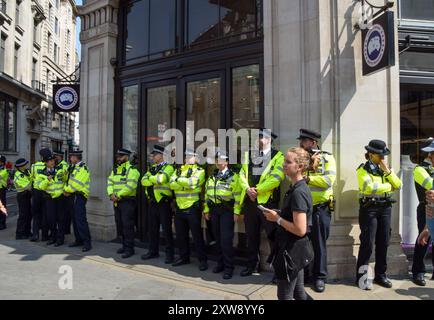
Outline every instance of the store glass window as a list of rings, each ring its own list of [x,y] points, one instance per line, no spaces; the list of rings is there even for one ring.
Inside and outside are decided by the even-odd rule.
[[[5,95],[1,95],[0,98],[0,151],[12,151],[12,152],[17,150],[16,146],[17,128],[17,108],[16,101],[12,98]]]
[[[260,78],[259,65],[253,65],[245,66],[232,69],[232,125],[234,129],[249,128],[256,128],[260,127]]]
[[[434,86],[424,85],[419,85],[401,84],[400,96],[401,104],[401,153],[404,155],[409,155],[414,162],[419,162],[419,151],[421,143],[424,140],[430,137],[434,137]]]
[[[399,61],[401,70],[427,71],[434,72],[434,53],[428,52],[404,51],[399,57]],[[433,18],[434,21],[434,15]]]
[[[168,85],[170,86],[165,86],[147,89],[147,134],[146,138],[148,153],[149,155],[155,144],[166,145],[169,143],[162,143],[164,133],[167,129],[176,128],[176,85]]]
[[[434,11],[434,0],[399,0],[400,10],[400,19],[412,20],[433,21],[434,19],[433,15]]]
[[[123,90],[123,109],[122,142],[122,146],[127,149],[133,151],[137,152],[138,148],[138,105],[139,101],[138,96],[138,85],[132,85],[134,86],[124,87]]]

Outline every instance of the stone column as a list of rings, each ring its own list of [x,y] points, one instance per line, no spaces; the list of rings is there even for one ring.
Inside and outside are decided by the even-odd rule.
[[[83,6],[78,7],[78,12],[82,22],[80,37],[82,48],[81,55],[80,88],[81,92],[80,109],[80,145],[84,152],[84,159],[87,163],[91,172],[91,194],[87,206],[88,218],[93,239],[112,240],[116,235],[113,208],[106,194],[106,180],[113,164],[113,131],[115,82],[114,81],[114,68],[109,61],[117,55],[116,49],[118,29],[117,23],[118,13],[118,0],[91,0],[85,2]]]
[[[281,150],[297,144],[296,138],[300,127],[316,129],[322,133],[322,149],[334,153],[337,163],[337,180],[335,186],[335,192],[337,203],[328,244],[329,278],[351,278],[355,276],[360,230],[358,224],[357,180],[356,169],[364,161],[365,145],[372,139],[378,138],[387,141],[392,151],[389,161],[397,173],[400,169],[400,141],[399,68],[398,64],[390,68],[368,76],[362,76],[362,63],[361,32],[353,29],[359,18],[359,3],[348,0],[317,1],[313,0],[298,1],[292,0],[264,0],[264,70],[266,125],[278,133]],[[399,206],[395,203],[393,215],[392,237],[389,253],[388,274],[407,273],[406,259],[400,246],[399,225]],[[396,47],[397,51],[397,33],[395,29]]]

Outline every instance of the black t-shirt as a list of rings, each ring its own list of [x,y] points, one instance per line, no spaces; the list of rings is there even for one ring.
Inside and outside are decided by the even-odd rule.
[[[300,180],[289,188],[285,195],[281,212],[281,217],[286,220],[293,222],[293,211],[301,212],[305,212],[307,216],[307,233],[312,225],[312,200],[311,193],[305,181],[306,180]],[[281,241],[292,240],[300,239],[301,238],[289,232],[285,229],[279,225],[277,239]]]

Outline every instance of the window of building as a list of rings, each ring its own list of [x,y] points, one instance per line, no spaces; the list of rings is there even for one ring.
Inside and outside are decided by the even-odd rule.
[[[53,111],[52,112],[52,129],[59,130],[60,128],[60,118],[59,114]]]
[[[401,153],[404,155],[409,155],[412,160],[416,163],[423,159],[419,159],[420,153],[420,146],[422,141],[430,137],[434,137],[434,126],[432,125],[434,120],[434,86],[426,85],[401,84],[400,96],[401,110]]]
[[[54,43],[53,50],[53,59],[55,63],[58,63],[58,48],[56,43]]]
[[[7,39],[6,35],[2,34],[1,33],[0,42],[0,71],[3,72],[4,72],[5,60],[5,53],[6,39]]]
[[[52,36],[50,32],[48,32],[47,37],[47,49],[49,55],[51,52],[51,44]]]
[[[57,151],[62,151],[63,144],[62,141],[58,140],[51,140],[51,149]]]
[[[52,5],[49,3],[48,18],[48,22],[51,23],[52,19],[53,9]]]
[[[36,43],[38,43],[39,39],[38,38],[38,26],[36,22],[37,21],[34,21],[33,26],[33,41]]]
[[[128,149],[133,151],[137,151],[138,145],[138,102],[139,104],[138,95],[138,84],[133,86],[125,87],[123,89],[123,107],[122,142],[124,147]]]
[[[70,66],[70,56],[68,52],[66,55],[66,67],[69,68]]]
[[[71,44],[71,31],[69,30],[67,30],[67,46],[70,46]]]
[[[59,24],[57,16],[55,19],[54,28],[56,34],[59,34]]]
[[[212,47],[221,44],[255,38],[262,35],[262,23],[261,12],[262,0],[240,0],[236,1],[220,0],[181,0],[177,1],[169,0],[139,0],[128,3],[125,8],[126,22],[126,40],[124,46],[126,64],[135,63],[140,57],[140,61],[170,56],[175,53],[187,50]]]
[[[9,151],[13,152],[16,151],[16,144],[17,130],[16,126],[17,118],[17,109],[16,100],[6,95],[0,95],[0,151]]]
[[[48,69],[46,71],[46,86],[47,90],[48,90],[50,82],[50,73]]]
[[[18,79],[18,74],[19,56],[20,46],[17,44],[15,44],[14,51],[14,78],[17,79]]]
[[[232,69],[232,113],[233,117],[232,122],[233,128],[237,129],[246,128],[256,128],[260,127],[260,78],[259,65],[250,65]]]
[[[37,68],[37,61],[38,60],[34,59],[32,61],[32,80],[35,81],[37,80],[37,72],[36,74]]]
[[[20,2],[22,2],[17,0],[16,3],[15,19],[15,23],[17,26],[20,25]]]
[[[410,0],[399,0],[399,8],[400,18],[405,20],[428,21],[434,22],[434,16],[433,18],[434,8],[434,0],[416,0],[418,1]]]

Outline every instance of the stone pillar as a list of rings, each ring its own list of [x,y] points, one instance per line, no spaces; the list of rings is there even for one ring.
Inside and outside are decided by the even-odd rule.
[[[114,68],[110,63],[111,58],[116,58],[118,6],[118,0],[87,0],[83,6],[78,7],[78,12],[82,22],[80,37],[82,48],[81,55],[80,88],[81,92],[80,111],[80,145],[84,152],[84,159],[88,164],[91,174],[91,194],[87,206],[88,218],[93,238],[106,241],[114,239],[116,235],[113,208],[106,194],[106,179],[113,165],[113,142],[114,96],[115,89],[114,74]]]
[[[362,76],[361,32],[353,29],[359,18],[359,3],[351,0],[341,0],[319,1],[271,0],[264,2],[264,43],[265,125],[278,133],[281,150],[297,144],[296,138],[301,127],[316,129],[322,133],[322,148],[333,153],[337,162],[337,178],[335,186],[336,206],[328,246],[329,278],[351,278],[355,276],[360,230],[358,224],[357,180],[356,169],[364,161],[365,145],[374,138],[386,140],[393,153],[387,158],[397,173],[400,169],[400,144],[399,65],[368,76]],[[399,225],[399,207],[396,203],[393,212],[392,238],[389,249],[388,274],[402,274],[407,272],[406,258],[400,246]],[[397,50],[397,31],[395,44]]]

